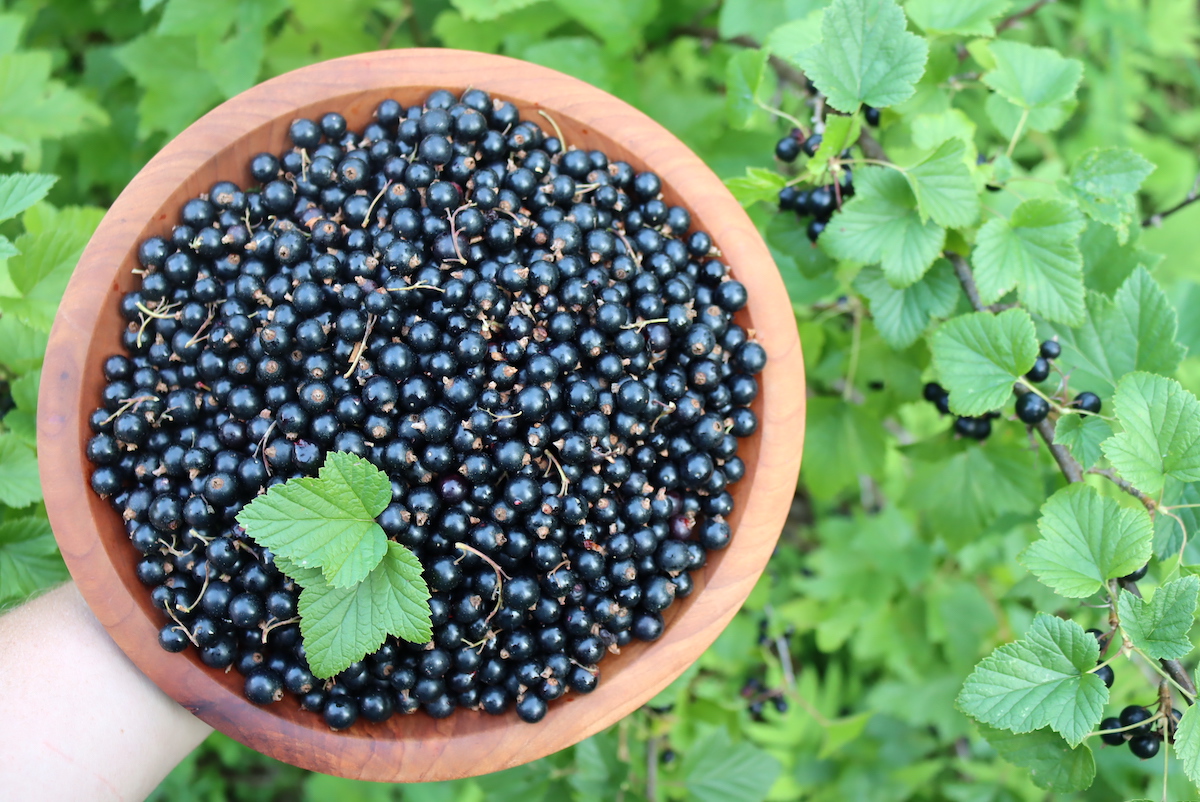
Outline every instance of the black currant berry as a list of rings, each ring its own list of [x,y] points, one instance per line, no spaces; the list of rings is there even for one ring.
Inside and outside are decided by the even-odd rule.
[[[1077,395],[1071,405],[1085,413],[1099,414],[1102,404],[1100,398],[1094,393],[1086,391]]]
[[[1117,746],[1124,745],[1126,734],[1122,732],[1108,732],[1102,734],[1101,738],[1104,743],[1110,745]],[[1110,717],[1102,720],[1098,725],[1098,729],[1102,731],[1107,730],[1116,730],[1121,728],[1121,724],[1119,719],[1115,717]]]
[[[1131,736],[1148,734],[1151,730],[1150,720],[1154,716],[1145,707],[1134,705],[1129,705],[1122,710],[1119,717],[1121,726],[1131,728],[1126,731]],[[1142,726],[1132,727],[1137,724]]]
[[[1045,399],[1033,392],[1029,392],[1017,398],[1015,410],[1018,419],[1029,425],[1035,425],[1046,419],[1050,411],[1050,405]]]

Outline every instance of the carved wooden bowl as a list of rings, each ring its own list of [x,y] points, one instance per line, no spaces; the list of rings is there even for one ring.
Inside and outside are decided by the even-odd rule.
[[[69,569],[90,608],[130,659],[165,692],[212,726],[263,753],[307,769],[367,780],[412,782],[451,779],[497,771],[539,758],[575,743],[620,720],[670,683],[712,643],[743,603],[767,563],[787,514],[799,470],[804,426],[805,388],[801,352],[790,302],[770,254],[746,214],[714,174],[685,145],[644,114],[597,88],[549,69],[503,57],[443,49],[409,49],[351,56],[299,69],[248,90],[203,117],[163,148],[118,197],[86,248],[63,299],[50,338],[40,389],[38,431],[40,473],[51,523]],[[360,131],[380,101],[391,96],[407,107],[438,87],[458,91],[474,86],[518,105],[523,117],[551,130],[539,110],[554,118],[568,145],[597,149],[661,176],[666,202],[688,208],[696,228],[709,232],[737,279],[747,286],[750,300],[738,323],[754,331],[770,357],[754,407],[761,424],[756,434],[740,443],[746,476],[731,489],[736,500],[731,544],[695,573],[695,593],[668,609],[666,633],[655,643],[634,642],[603,662],[599,687],[589,695],[570,694],[551,705],[542,723],[526,725],[513,713],[498,717],[462,709],[440,721],[421,713],[331,732],[320,715],[300,710],[294,696],[264,708],[244,699],[242,675],[205,668],[195,650],[170,655],[158,646],[157,633],[164,620],[134,573],[136,558],[118,514],[89,488],[90,466],[83,451],[90,434],[88,415],[99,404],[104,357],[121,351],[118,299],[136,286],[136,246],[144,237],[167,234],[184,202],[225,178],[252,187],[248,161],[260,151],[282,152],[291,120],[337,109]]]

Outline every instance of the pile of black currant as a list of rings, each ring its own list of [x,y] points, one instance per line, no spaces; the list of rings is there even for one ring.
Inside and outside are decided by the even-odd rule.
[[[1052,409],[1049,402],[1036,392],[1024,392],[1015,401],[1015,414],[1020,421],[1032,426],[1046,419]],[[991,420],[1001,416],[997,410],[978,417],[956,416],[954,430],[958,435],[979,440],[985,440],[991,433]],[[1061,346],[1057,341],[1048,340],[1041,343],[1038,356],[1033,366],[1024,376],[1032,382],[1039,383],[1046,380],[1050,374],[1052,360],[1061,355]],[[923,393],[925,399],[935,404],[941,414],[950,414],[948,392],[939,384],[931,382],[925,385]],[[1081,410],[1081,414],[1099,414],[1102,404],[1101,399],[1094,393],[1085,391],[1076,395],[1070,404],[1073,408]]]
[[[755,400],[766,351],[733,319],[748,297],[684,208],[664,202],[659,177],[595,151],[572,149],[485,92],[436,92],[409,108],[387,99],[360,132],[336,112],[290,124],[292,147],[278,156],[262,153],[249,164],[258,189],[223,181],[183,206],[179,226],[139,245],[141,287],[122,300],[125,353],[105,360],[102,405],[91,418],[92,487],[123,516],[136,553],[136,572],[164,619],[159,643],[170,652],[195,646],[204,665],[243,673],[247,698],[265,704],[291,693],[335,729],[421,709],[441,718],[462,707],[539,721],[551,699],[595,688],[601,659],[632,641],[661,637],[664,610],[693,591],[692,572],[730,541],[731,485],[745,474],[737,439],[756,432]],[[362,455],[391,477],[393,503],[377,519],[388,536],[416,552],[432,594],[433,640],[423,645],[392,641],[329,681],[310,672],[297,623],[297,588],[235,522],[236,513],[268,487],[316,471],[331,450]]]

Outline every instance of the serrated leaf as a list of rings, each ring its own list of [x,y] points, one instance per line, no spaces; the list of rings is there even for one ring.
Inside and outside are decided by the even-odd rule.
[[[1085,316],[1082,324],[1075,328],[1058,325],[1053,327],[1062,345],[1063,355],[1057,360],[1065,372],[1070,372],[1073,386],[1084,387],[1103,396],[1111,393],[1120,379],[1128,373],[1139,370],[1163,374],[1173,374],[1186,351],[1176,340],[1178,326],[1176,313],[1162,289],[1145,268],[1137,267],[1111,299],[1097,292],[1087,292]]]
[[[888,281],[895,287],[906,287],[919,280],[940,253],[945,241],[945,229],[931,221],[922,221],[916,210],[916,198],[904,177],[896,171],[879,166],[869,165],[856,171],[856,194],[832,217],[818,242],[822,249],[839,259],[868,264],[879,263]]]
[[[953,138],[945,141],[920,162],[906,169],[904,173],[918,202],[918,212],[944,227],[962,227],[970,225],[978,219],[979,200],[970,171],[965,162],[966,147],[961,139]]]
[[[0,315],[0,342],[4,342],[4,348],[0,356],[0,364],[5,365],[17,374],[41,367],[48,340],[48,334],[30,327],[12,316]]]
[[[831,498],[848,488],[857,488],[860,474],[875,475],[882,470],[887,448],[886,433],[869,412],[859,405],[846,403],[840,398],[817,397],[809,400],[808,410],[809,420],[804,447],[805,454],[811,457],[802,478],[814,496],[823,500]],[[838,453],[840,458],[832,463],[821,461],[816,455]]]
[[[905,6],[908,16],[929,34],[957,34],[967,36],[995,36],[995,29],[991,20],[1006,11],[1010,5],[1010,0],[956,0],[950,3],[943,0],[911,0]]]
[[[1183,505],[1171,511],[1171,516],[1161,512],[1155,516],[1154,526],[1155,530],[1154,553],[1161,561],[1182,555],[1182,565],[1200,565],[1200,546],[1195,535],[1200,529],[1200,486],[1192,483],[1183,483],[1170,479],[1165,482],[1161,504],[1168,507]]]
[[[314,674],[323,678],[332,677],[356,661],[378,649],[389,634],[413,643],[426,643],[431,637],[431,616],[428,602],[430,595],[417,558],[405,546],[389,541],[384,556],[361,583],[349,588],[339,588],[319,583],[310,584],[301,591],[298,607],[301,632],[309,664]]]
[[[1118,240],[1122,245],[1128,238],[1129,228],[1137,219],[1136,193],[1145,179],[1155,169],[1155,165],[1130,148],[1092,148],[1084,153],[1072,167],[1068,180],[1068,187],[1084,213],[1096,220],[1113,227],[1118,232]]]
[[[779,191],[787,184],[788,178],[772,170],[754,167],[747,167],[745,175],[727,179],[724,183],[741,205],[749,206],[756,202],[777,203]]]
[[[1153,659],[1179,659],[1191,652],[1193,647],[1188,635],[1193,623],[1197,602],[1200,597],[1200,577],[1186,576],[1160,586],[1148,601],[1135,596],[1127,590],[1122,590],[1118,600],[1118,611],[1122,629],[1135,645]]]
[[[1119,383],[1113,399],[1113,406],[1123,430],[1102,443],[1103,452],[1118,473],[1145,493],[1155,495],[1161,490],[1167,477],[1187,482],[1200,480],[1200,402],[1176,381],[1144,372],[1127,374]]]
[[[760,107],[759,103],[764,101],[763,95],[769,93],[773,87],[773,81],[768,81],[766,77],[768,73],[767,65],[769,54],[765,49],[748,49],[737,52],[729,61],[726,68],[726,104],[729,120],[734,127],[745,128],[754,119]]]
[[[271,488],[264,494],[257,497],[238,514],[237,519],[255,541],[302,568],[320,567],[327,581],[336,588],[348,588],[364,580],[383,558],[387,547],[387,537],[374,518],[392,501],[388,477],[360,456],[342,452],[330,452],[316,477],[300,477]]]
[[[0,177],[0,221],[11,219],[43,198],[58,179],[54,175],[26,174],[17,173]]]
[[[713,727],[695,741],[684,757],[682,773],[689,800],[700,802],[749,802],[763,799],[781,772],[781,765],[773,756],[749,742],[733,744],[725,727]]]
[[[985,109],[989,118],[1002,136],[1008,140],[1016,135],[1019,126],[1025,131],[1032,130],[1045,132],[1056,131],[1067,121],[1078,105],[1077,101],[1072,99],[1048,106],[1031,109],[1025,109],[1015,104],[998,94],[990,94],[985,103]]]
[[[1016,734],[982,724],[978,726],[981,734],[1003,759],[1017,766],[1029,770],[1032,781],[1040,788],[1050,791],[1067,793],[1088,789],[1094,780],[1096,771],[1092,750],[1084,743],[1073,748],[1048,727],[1028,733]]]
[[[845,115],[829,114],[826,118],[826,127],[820,144],[816,152],[806,165],[806,172],[815,179],[823,175],[828,168],[829,161],[856,142],[861,132],[862,120],[860,115]]]
[[[911,123],[913,145],[924,150],[932,150],[948,140],[955,138],[962,141],[966,149],[967,161],[974,161],[976,154],[974,139],[976,126],[966,114],[958,109],[948,109],[942,112],[934,114],[922,114],[914,118]]]
[[[1098,641],[1078,624],[1039,612],[1023,639],[1000,647],[978,664],[966,681],[956,701],[958,708],[981,722],[1020,734],[1039,730],[1047,726],[1062,735],[1070,745],[1077,746],[1099,722],[1109,693],[1100,677],[1088,672],[1095,667],[1099,654]]]
[[[826,760],[844,746],[858,739],[863,732],[873,713],[869,711],[847,716],[830,721],[824,726],[821,747],[817,755],[818,760]]]
[[[486,21],[493,20],[506,14],[544,1],[542,0],[451,0],[450,4],[461,13],[464,19],[475,21]]]
[[[938,261],[920,280],[908,287],[900,289],[894,288],[879,268],[865,268],[856,278],[855,287],[867,298],[870,312],[881,337],[894,349],[903,350],[920,338],[934,318],[945,317],[953,311],[960,296],[959,283],[949,262],[943,259]]]
[[[638,47],[642,41],[644,28],[656,17],[658,10],[658,0],[554,0],[560,10],[603,42],[607,50],[615,55],[621,56]]]
[[[1097,417],[1072,414],[1059,416],[1055,428],[1054,442],[1068,447],[1075,458],[1085,470],[1093,467],[1102,455],[1101,443],[1112,435],[1112,428],[1106,421]]]
[[[1083,218],[1072,204],[1056,198],[1034,198],[1023,202],[1014,210],[1010,220],[999,218],[991,220],[980,230],[972,257],[978,289],[984,303],[993,303],[1015,287],[1029,310],[1052,321],[1075,325],[1083,321],[1085,312],[1082,258],[1078,246],[1078,238],[1085,225]]]
[[[67,578],[68,574],[57,547],[48,521],[40,517],[23,517],[3,521],[0,525],[0,608],[23,599],[36,591]]]
[[[940,449],[934,460],[926,461],[914,457],[915,472],[905,491],[904,501],[926,515],[930,526],[952,548],[957,549],[972,543],[1001,517],[1020,520],[1032,517],[1045,497],[1033,454],[1028,448],[989,443],[987,448],[964,447],[957,453],[945,459]]]
[[[826,102],[832,107],[849,114],[856,112],[862,104],[882,108],[902,102],[913,95],[916,83],[923,73],[928,54],[928,47],[923,39],[907,31],[903,11],[891,0],[834,0],[823,15],[821,43],[803,52],[796,60],[808,77],[826,96]]]
[[[13,435],[0,433],[0,504],[15,508],[22,508],[41,500],[42,494],[34,449]]]
[[[1149,515],[1143,508],[1121,507],[1115,499],[1102,496],[1091,486],[1075,483],[1057,492],[1042,507],[1038,527],[1043,537],[1030,545],[1020,556],[1020,561],[1045,584],[1067,598],[1084,598],[1102,589],[1107,579],[1127,575],[1145,564],[1151,556],[1152,524]]]
[[[15,245],[20,253],[7,261],[7,270],[19,296],[0,298],[0,310],[41,331],[49,332],[60,300],[80,255],[103,215],[103,210],[92,207],[70,207],[48,215],[55,223],[46,229],[31,227],[31,219],[45,205],[35,207],[25,214],[27,231],[16,239]]]
[[[43,139],[60,139],[109,122],[106,112],[80,92],[51,77],[55,66],[55,55],[48,50],[27,51],[18,50],[0,55],[0,156],[7,159],[17,153],[23,154],[25,168],[37,169],[41,156],[41,147]]]
[[[991,43],[989,48],[997,66],[982,76],[983,82],[1013,104],[1031,110],[1052,107],[1074,97],[1076,89],[1082,77],[1083,67],[1081,61],[1061,56],[1054,48],[1032,46],[1011,40],[999,40]]]
[[[1200,705],[1186,706],[1176,732],[1174,748],[1176,758],[1181,765],[1188,778],[1195,784],[1200,785]]]
[[[942,384],[948,390],[951,409],[958,415],[980,415],[1005,405],[1011,397],[1014,383],[1033,366],[1038,354],[1038,344],[1032,319],[1023,309],[1013,308],[996,315],[986,312],[966,314],[946,322],[931,336],[931,348],[934,365]]]
[[[774,28],[766,40],[765,47],[774,55],[794,63],[802,52],[819,44],[821,40],[821,27],[825,9],[816,9],[801,18],[792,20]],[[728,7],[727,3],[722,5],[722,10]]]

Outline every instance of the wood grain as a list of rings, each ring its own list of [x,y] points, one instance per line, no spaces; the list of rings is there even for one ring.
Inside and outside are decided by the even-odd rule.
[[[501,770],[560,750],[618,721],[665,687],[709,646],[744,602],[767,562],[783,525],[798,475],[804,431],[805,388],[801,352],[791,306],[776,267],[750,220],[718,179],[687,147],[643,113],[588,84],[548,69],[504,57],[442,49],[407,49],[357,55],[303,68],[259,85],[223,104],[179,135],[146,165],[114,203],[85,250],[64,297],[51,334],[40,387],[38,433],[40,473],[53,529],[71,572],[89,606],[130,659],[163,690],[209,724],[265,754],[311,770],[367,780],[415,782],[458,778]],[[256,152],[284,150],[291,120],[338,109],[355,129],[366,123],[378,102],[391,96],[407,106],[437,87],[459,91],[473,86],[518,104],[524,117],[550,129],[540,110],[554,118],[568,145],[597,149],[662,177],[666,202],[688,208],[695,227],[709,232],[736,277],[748,287],[750,302],[738,321],[754,331],[770,357],[755,407],[761,426],[739,451],[748,466],[745,478],[734,486],[733,541],[696,574],[696,592],[668,610],[666,635],[653,644],[635,643],[603,661],[598,689],[588,696],[572,694],[553,704],[542,723],[528,726],[515,717],[460,711],[440,722],[422,714],[394,717],[384,725],[358,724],[344,732],[331,733],[318,715],[301,711],[292,700],[261,708],[243,699],[241,675],[206,669],[194,653],[167,654],[156,643],[162,619],[134,574],[135,556],[117,514],[90,490],[84,446],[91,433],[86,418],[99,403],[102,358],[120,350],[119,296],[135,287],[136,245],[143,238],[168,232],[183,202],[225,178],[249,186],[248,161]]]

